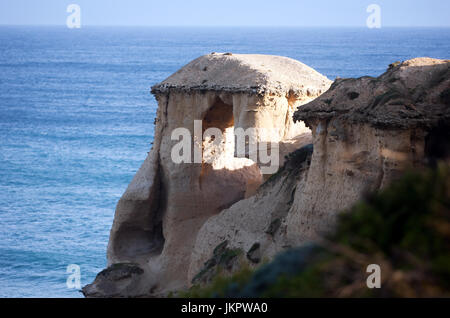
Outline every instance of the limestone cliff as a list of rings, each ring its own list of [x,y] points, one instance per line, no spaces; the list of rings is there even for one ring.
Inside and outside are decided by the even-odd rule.
[[[421,167],[439,160],[449,160],[450,92],[450,61],[422,58],[394,64],[378,78],[338,79],[332,84],[326,78],[299,62],[283,57],[251,55],[210,54],[194,61],[152,89],[159,103],[155,140],[151,152],[118,204],[108,247],[109,268],[99,274],[95,282],[83,289],[86,296],[156,296],[206,281],[220,268],[231,271],[244,262],[256,267],[265,257],[269,259],[287,247],[296,246],[318,237],[333,227],[338,212],[347,208],[368,191],[376,191],[387,185],[409,167]],[[262,178],[263,163],[235,155],[233,132],[237,127],[275,128],[277,133],[269,136],[257,135],[256,140],[273,142],[279,147],[282,166],[276,174]],[[195,135],[193,122],[201,119],[206,127],[218,127],[226,137],[219,154],[209,150],[211,140],[196,140],[204,155],[201,163],[174,163],[171,159],[171,150],[174,144],[170,134],[175,128],[184,127]]]
[[[236,157],[233,132],[238,128],[256,128],[255,142],[270,142],[271,150],[279,149],[278,161],[282,163],[286,154],[310,142],[311,134],[303,123],[294,123],[292,117],[296,107],[312,100],[328,89],[331,83],[328,79],[302,63],[285,57],[258,55],[223,54],[213,53],[196,59],[161,83],[153,87],[152,91],[158,102],[158,107],[153,148],[117,205],[114,221],[111,231],[107,254],[109,268],[98,275],[96,281],[82,290],[86,296],[142,296],[159,295],[188,286],[190,281],[188,276],[189,266],[198,231],[208,219],[246,197],[251,197],[263,181],[264,163],[258,160],[251,160],[252,150],[247,148],[242,155]],[[192,151],[183,163],[175,163],[172,157],[172,150],[177,143],[173,138],[173,132],[182,127],[192,138]],[[218,128],[224,137],[218,150],[212,146],[214,138],[200,138],[209,128]],[[195,125],[196,120],[201,120],[200,135]],[[201,153],[200,162],[196,161],[196,150]],[[272,134],[262,134],[263,129],[271,130]]]

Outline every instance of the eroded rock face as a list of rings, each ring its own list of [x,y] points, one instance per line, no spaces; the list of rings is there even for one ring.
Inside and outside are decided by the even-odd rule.
[[[307,176],[313,151],[313,145],[309,144],[291,153],[282,168],[262,185],[254,196],[238,202],[219,214],[209,218],[198,233],[195,247],[192,254],[189,272],[189,282],[194,283],[198,274],[205,270],[212,252],[225,241],[231,250],[238,250],[242,251],[240,262],[244,261],[251,266],[256,266],[264,259],[270,259],[281,250],[290,246],[285,237],[287,226],[285,220],[292,208],[296,193],[302,191],[301,187],[305,185],[303,181]]]
[[[112,275],[99,275],[94,283],[84,288],[85,295],[97,297],[104,295],[137,296],[157,296],[189,286],[191,257],[197,238],[197,234],[207,220],[245,198],[251,198],[263,181],[263,162],[235,156],[235,140],[233,132],[236,128],[273,129],[270,135],[257,133],[256,142],[269,142],[280,151],[279,163],[283,163],[285,155],[305,144],[310,143],[311,133],[303,123],[293,123],[292,115],[297,107],[312,100],[328,89],[331,83],[328,79],[300,62],[284,57],[256,55],[209,54],[195,60],[151,90],[158,100],[158,107],[153,148],[118,203],[108,245],[108,269],[114,269],[115,264],[133,263],[144,271],[140,274],[128,276],[125,286],[117,287]],[[172,134],[182,127],[192,138],[192,151],[187,162],[178,163],[173,160],[172,151],[179,142]],[[215,137],[199,138],[195,120],[201,120],[200,136],[210,128],[218,128],[224,137],[218,148],[212,147]],[[201,152],[200,162],[195,161],[196,149]]]
[[[319,98],[299,109],[294,115],[294,119],[304,121],[312,129],[315,149],[306,185],[302,193],[296,193],[292,212],[287,219],[288,226],[287,237],[295,244],[314,237],[334,224],[336,212],[347,208],[367,191],[372,192],[384,187],[408,168],[419,167],[427,164],[436,159],[448,160],[450,111],[450,103],[446,98],[450,88],[450,61],[427,58],[418,58],[391,65],[386,73],[377,78],[364,77],[357,79],[336,80],[329,90]]]
[[[287,238],[291,245],[297,245],[309,240],[313,240],[319,235],[329,230],[335,222],[337,213],[348,208],[354,203],[360,199],[363,194],[379,190],[401,174],[406,169],[423,165],[424,153],[424,132],[420,130],[411,131],[407,130],[402,131],[380,130],[365,124],[348,124],[337,119],[327,122],[319,122],[310,126],[314,129],[314,142],[315,146],[307,179],[302,180],[303,189],[295,193],[292,209],[286,219],[287,227]]]
[[[358,200],[365,193],[383,188],[409,167],[419,167],[450,158],[450,61],[422,58],[391,65],[386,73],[377,78],[337,79],[326,93],[318,97],[331,84],[327,79],[299,62],[279,57],[212,54],[195,60],[153,89],[159,105],[154,146],[118,204],[108,247],[109,270],[84,289],[86,296],[157,296],[209,280],[217,267],[232,271],[244,262],[253,266],[287,248],[315,240],[333,227],[337,215]],[[234,156],[233,129],[238,128],[277,128],[277,133],[267,136],[257,135],[258,141],[274,141],[279,148],[281,169],[270,177],[261,175],[262,163]],[[198,147],[204,151],[201,163],[174,163],[170,155],[175,143],[170,136],[174,128],[183,127],[195,136],[194,120],[203,120],[203,128],[218,127],[225,136],[218,153],[211,146],[212,138],[198,141]],[[115,264],[133,263],[131,274]],[[294,117],[296,124],[290,119],[297,107]]]
[[[450,62],[421,57],[391,66],[386,73],[377,78],[366,77],[355,79],[336,80],[328,91],[313,101],[298,108],[294,118],[305,122],[312,131],[314,152],[305,160],[294,160],[296,168],[292,174],[281,174],[273,184],[264,184],[253,197],[239,202],[209,219],[199,232],[192,257],[189,277],[193,278],[203,267],[204,262],[209,258],[215,246],[226,240],[229,248],[249,252],[256,243],[259,247],[259,258],[270,258],[286,247],[297,246],[316,239],[333,227],[338,213],[348,208],[366,192],[376,191],[386,186],[406,169],[431,164],[436,160],[450,160],[450,104],[448,99],[450,86]],[[292,160],[285,163],[292,166]]]

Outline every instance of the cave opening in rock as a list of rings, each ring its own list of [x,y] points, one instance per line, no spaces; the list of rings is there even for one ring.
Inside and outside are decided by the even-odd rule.
[[[233,110],[233,105],[230,105],[224,102],[221,98],[217,96],[213,104],[204,116],[203,121],[203,129],[204,131],[209,128],[213,127],[218,128],[223,132],[228,128],[233,128],[234,123]]]
[[[113,238],[114,246],[114,253],[116,258],[121,259],[132,260],[138,262],[142,259],[146,259],[151,256],[156,256],[162,253],[165,241],[162,224],[163,212],[166,206],[166,195],[163,184],[160,179],[159,172],[154,181],[154,190],[150,194],[150,198],[158,198],[155,200],[136,201],[134,205],[128,221],[122,223]]]
[[[216,97],[213,104],[206,113],[203,118],[202,126],[203,142],[203,163],[213,165],[218,162],[222,158],[227,158],[234,155],[234,126],[233,105],[227,104],[221,98]]]

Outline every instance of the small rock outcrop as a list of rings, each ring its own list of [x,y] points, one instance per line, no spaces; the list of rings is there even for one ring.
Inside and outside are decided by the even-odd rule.
[[[302,123],[294,123],[292,116],[297,107],[313,100],[329,88],[331,81],[306,65],[287,57],[213,53],[196,59],[153,88],[152,92],[158,101],[158,108],[153,146],[148,156],[118,203],[108,245],[108,275],[98,275],[94,283],[85,287],[83,291],[86,296],[159,296],[188,286],[193,277],[189,276],[191,257],[197,238],[197,234],[207,220],[241,200],[252,196],[265,179],[278,170],[266,172],[264,160],[252,160],[254,152],[250,147],[240,154],[236,154],[234,131],[238,128],[255,130],[254,141],[269,144],[270,153],[279,153],[278,164],[283,164],[285,155],[311,142],[311,131]],[[118,282],[113,280],[115,264],[132,263],[143,271],[140,275],[132,275]],[[175,152],[184,158],[179,162],[173,161],[173,152],[181,141],[180,134],[189,134],[190,153],[185,153],[185,149]],[[219,145],[215,144],[216,135],[208,135],[209,128],[218,129],[222,136]],[[253,251],[249,257],[258,260],[258,251]],[[212,249],[208,259],[214,258]],[[201,121],[201,127],[196,126],[196,121]]]

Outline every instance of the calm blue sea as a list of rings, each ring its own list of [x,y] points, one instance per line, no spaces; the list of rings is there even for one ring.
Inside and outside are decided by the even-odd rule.
[[[84,28],[75,30],[62,27],[2,27],[0,31],[0,297],[81,297],[79,291],[66,288],[67,264],[78,264],[81,269],[81,285],[88,284],[105,265],[105,252],[116,203],[148,152],[153,138],[153,122],[157,105],[149,90],[152,85],[160,81],[194,58],[212,52],[257,53],[283,55],[302,61],[330,78],[381,74],[391,62],[419,56],[450,58],[450,29],[386,29],[375,30],[350,28],[328,29],[200,28]]]

